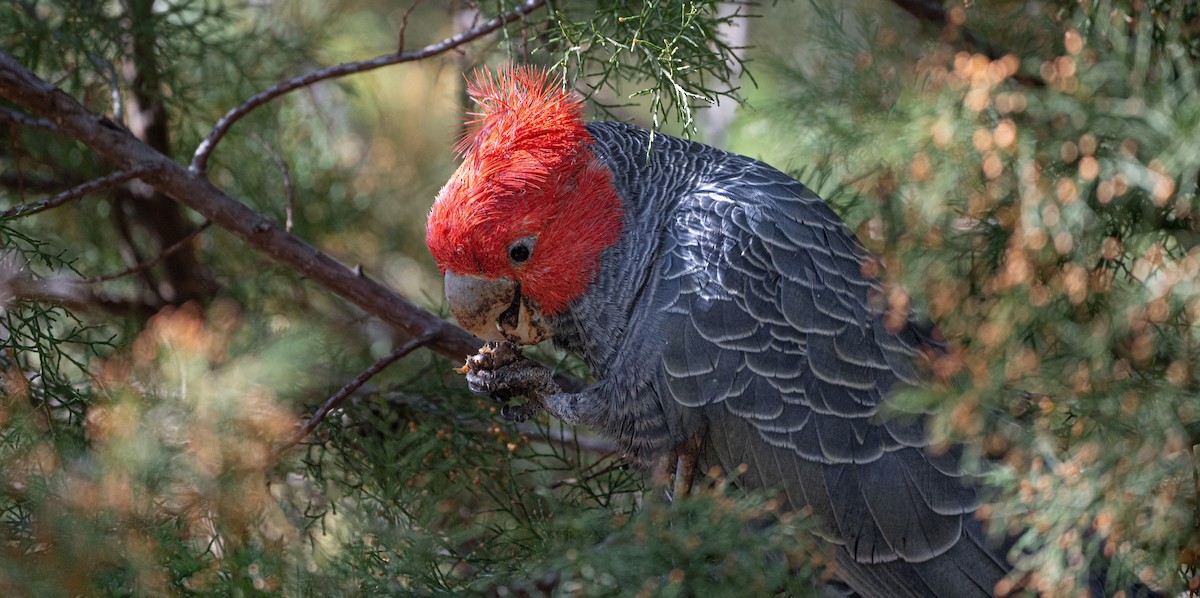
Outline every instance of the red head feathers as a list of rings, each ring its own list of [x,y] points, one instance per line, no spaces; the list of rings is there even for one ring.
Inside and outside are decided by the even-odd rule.
[[[548,80],[546,73],[530,67],[504,67],[494,76],[484,69],[469,86],[469,93],[481,109],[457,149],[464,161],[439,193],[427,221],[427,243],[440,269],[462,275],[510,279],[520,283],[525,296],[539,303],[547,316],[559,313],[587,290],[597,269],[601,251],[616,242],[621,228],[622,207],[611,181],[611,174],[589,149],[592,139],[584,126],[582,99]],[[512,248],[518,244],[526,246],[524,250]]]

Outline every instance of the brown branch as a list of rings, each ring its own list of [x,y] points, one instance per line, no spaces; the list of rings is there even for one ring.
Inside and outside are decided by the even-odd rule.
[[[945,7],[941,0],[892,0],[892,2],[907,12],[920,19],[930,21],[934,21],[940,24],[946,24],[947,18]]]
[[[206,221],[189,234],[164,250],[154,258],[138,263],[131,267],[116,273],[94,277],[76,282],[86,284],[94,284],[114,280],[138,273],[153,267],[166,258],[185,247],[202,232],[211,226],[212,221]]]
[[[460,359],[475,352],[482,343],[472,335],[409,302],[378,283],[355,272],[218,189],[205,179],[152,148],[109,120],[88,110],[72,97],[39,78],[0,50],[0,96],[40,116],[54,119],[65,134],[79,141],[101,156],[127,168],[139,165],[154,167],[143,179],[146,183],[203,216],[259,252],[341,297],[413,338],[433,331],[436,336],[429,343],[430,348],[453,359]]]
[[[58,303],[77,313],[100,312],[111,315],[136,318],[144,320],[149,318],[157,313],[163,307],[156,303],[135,298],[123,297],[98,291],[92,291],[80,294],[43,292],[24,295],[18,298],[38,303]]]
[[[113,223],[119,238],[117,249],[122,259],[126,264],[128,268],[134,268],[145,261],[141,256],[134,238],[126,205],[132,198],[117,193],[114,197],[112,213]],[[160,303],[164,301],[160,291],[160,287],[152,273],[148,270],[138,270],[137,272],[146,289],[156,297]]]
[[[36,277],[18,261],[14,253],[0,255],[0,304],[17,301],[60,304],[76,311],[100,311],[110,314],[147,318],[157,312],[161,306],[144,301],[116,296],[93,290],[82,288],[75,284],[77,280],[64,276]]]
[[[399,33],[396,53],[398,54],[403,52],[405,43],[405,38],[410,16],[420,3],[422,0],[413,0],[412,2],[403,15]]]
[[[122,69],[129,91],[125,106],[129,131],[159,153],[170,155],[171,149],[168,114],[164,100],[161,59],[158,50],[159,28],[155,25],[153,0],[124,0],[125,56]],[[181,206],[160,192],[145,185],[129,185],[118,195],[131,201],[122,201],[132,224],[146,233],[148,244],[145,255],[155,255],[187,235],[192,227]],[[158,284],[150,289],[168,303],[181,304],[190,300],[205,301],[216,292],[218,285],[188,245],[183,250],[175,252],[167,257],[156,271],[160,274]],[[143,260],[135,259],[128,264],[132,268]]]
[[[365,72],[386,66],[423,59],[449,51],[498,29],[543,6],[547,0],[527,0],[524,4],[468,30],[411,52],[392,53],[367,60],[340,64],[303,75],[277,84],[252,96],[225,114],[196,149],[189,170],[195,174],[205,173],[208,160],[216,145],[236,122],[264,104],[297,89],[303,88],[324,80]]]
[[[22,126],[46,129],[52,131],[56,131],[57,127],[48,119],[32,117],[11,110],[0,108],[0,124],[6,124],[10,123]]]
[[[114,186],[133,179],[140,178],[157,167],[149,164],[138,164],[127,170],[118,171],[97,179],[84,183],[54,196],[34,203],[17,206],[4,211],[0,213],[0,220],[16,219],[52,209],[81,198],[93,192]]]
[[[338,407],[355,391],[370,379],[392,363],[406,356],[413,351],[427,344],[437,336],[435,332],[427,332],[408,341],[377,361],[344,386],[315,411],[312,417],[307,421],[287,440],[274,449],[276,458],[300,442],[310,434],[328,414]]]

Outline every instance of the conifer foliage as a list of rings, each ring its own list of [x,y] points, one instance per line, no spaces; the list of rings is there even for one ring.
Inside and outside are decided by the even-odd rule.
[[[808,533],[804,513],[779,513],[772,494],[742,494],[731,471],[670,502],[663,482],[631,471],[603,440],[544,420],[518,426],[503,421],[450,370],[476,347],[441,315],[441,287],[422,240],[424,213],[450,171],[465,71],[504,60],[539,64],[585,95],[596,117],[641,120],[662,130],[704,135],[699,112],[712,103],[751,100],[731,134],[733,149],[781,166],[805,164],[799,177],[824,195],[878,256],[896,314],[916,305],[936,323],[951,349],[933,363],[929,385],[900,392],[894,410],[935,408],[931,436],[968,447],[968,460],[994,487],[985,511],[994,532],[1021,531],[1013,583],[1052,595],[1073,595],[1100,554],[1167,594],[1199,590],[1200,294],[1200,95],[1200,11],[1183,0],[1072,0],[976,3],[869,0],[750,4],[645,0],[456,2],[128,0],[110,2],[15,0],[0,8],[0,595],[374,594],[808,596],[829,573],[829,555]],[[567,387],[587,378],[576,361],[547,351]],[[752,49],[730,47],[729,27],[748,27]]]

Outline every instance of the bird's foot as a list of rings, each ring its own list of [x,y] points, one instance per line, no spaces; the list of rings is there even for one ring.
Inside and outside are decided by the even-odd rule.
[[[510,421],[522,422],[537,415],[543,408],[543,399],[560,392],[549,369],[540,363],[524,356],[519,346],[509,342],[489,342],[484,345],[477,354],[468,357],[463,367],[455,371],[466,375],[469,390],[478,394],[487,394],[496,402],[502,404],[501,415]],[[520,396],[526,397],[526,403],[511,406],[510,401]]]

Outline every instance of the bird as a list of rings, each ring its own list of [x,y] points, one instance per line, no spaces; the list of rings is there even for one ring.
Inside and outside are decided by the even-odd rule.
[[[623,123],[585,121],[583,99],[543,69],[509,65],[478,72],[467,88],[478,107],[456,149],[462,163],[435,197],[426,223],[427,245],[444,277],[446,299],[459,324],[488,343],[461,368],[471,389],[504,403],[503,415],[519,422],[543,410],[569,424],[583,424],[615,442],[631,461],[648,467],[676,455],[699,471],[739,472],[735,482],[743,488],[778,490],[788,509],[811,513],[817,536],[835,547],[837,580],[858,596],[992,596],[1011,569],[1004,544],[991,542],[978,517],[981,488],[960,466],[960,449],[930,445],[924,414],[886,418],[883,412],[895,388],[922,384],[922,363],[944,347],[933,326],[911,313],[892,319],[874,259],[830,207],[805,185],[761,161]],[[595,381],[579,391],[562,391],[547,368],[519,349],[546,340],[583,358]]]

